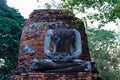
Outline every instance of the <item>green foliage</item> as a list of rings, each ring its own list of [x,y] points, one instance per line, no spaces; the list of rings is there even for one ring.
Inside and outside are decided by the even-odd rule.
[[[1,10],[6,10],[7,5],[6,4],[6,0],[0,0],[0,10],[3,9]]]
[[[0,79],[5,80],[10,80],[10,78],[11,70],[15,68],[17,64],[18,51],[19,47],[20,37],[22,28],[22,24],[24,21],[24,19],[16,9],[8,7],[6,4],[6,1],[4,0],[0,0],[1,1],[3,1],[3,3],[1,2],[0,4],[4,4],[5,5],[0,5],[0,7],[3,7],[1,8],[0,9],[0,59],[4,59],[5,61],[4,65],[0,67]]]
[[[62,7],[63,9],[67,9],[74,12],[75,11],[77,13],[89,14],[86,16],[82,18],[85,18],[92,21],[92,23],[93,25],[94,21],[99,21],[99,27],[102,27],[106,24],[112,21],[116,21],[115,20],[117,17],[120,18],[120,13],[119,15],[120,9],[120,0],[62,0],[63,2]],[[85,11],[88,9],[92,9],[96,10],[95,14],[94,12],[88,13],[88,11]]]
[[[50,4],[46,3],[45,2],[45,6],[48,10],[49,9],[52,7]]]
[[[111,14],[112,18],[114,16],[120,18],[120,13],[119,15],[120,11],[120,0],[117,0],[117,2],[115,6],[113,11],[111,12],[112,16]]]
[[[63,7],[65,7],[69,9],[72,9],[67,6],[75,7],[73,6],[79,6],[81,4],[84,6],[89,8],[90,7],[96,3],[101,4],[101,5],[105,3],[103,2],[107,2],[111,4],[117,4],[115,3],[119,2],[119,0],[60,0],[64,2],[63,5]]]
[[[120,58],[119,60],[120,52],[120,46],[119,48],[120,43],[118,41],[116,42],[115,36],[114,32],[101,29],[94,29],[88,28],[87,31],[88,37],[89,47],[92,59],[92,61],[96,62],[96,66],[100,73],[100,75],[103,79],[104,80],[119,80],[120,76],[119,77],[120,73],[119,62]]]

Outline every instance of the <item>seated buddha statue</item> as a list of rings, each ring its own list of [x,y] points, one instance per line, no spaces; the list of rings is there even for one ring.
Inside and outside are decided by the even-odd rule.
[[[31,72],[32,71],[33,71],[37,70],[35,71],[51,72],[67,72],[84,71],[90,71],[91,67],[90,62],[78,59],[79,55],[80,56],[82,52],[82,47],[81,36],[79,32],[80,31],[78,31],[74,29],[69,29],[61,26],[64,26],[62,25],[57,25],[57,29],[56,26],[54,29],[53,27],[46,32],[44,46],[44,54],[49,58],[45,59],[34,59],[32,63],[29,68]],[[59,23],[54,23],[54,26],[57,24]],[[51,51],[51,47],[55,47],[52,49]],[[49,25],[52,26],[53,24]],[[52,46],[53,45],[55,46]]]

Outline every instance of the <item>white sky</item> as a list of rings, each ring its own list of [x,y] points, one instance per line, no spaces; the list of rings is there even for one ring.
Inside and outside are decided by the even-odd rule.
[[[29,18],[29,14],[35,9],[38,9],[38,4],[40,3],[37,3],[37,0],[7,0],[7,5],[11,7],[15,7],[13,8],[18,9],[22,16],[26,17],[24,18]],[[43,0],[41,3],[41,5],[45,3],[46,2],[51,1],[49,0]]]
[[[18,9],[22,16],[26,17],[24,18],[29,18],[29,14],[35,9],[45,9],[44,5],[46,4],[44,3],[51,3],[51,2],[55,3],[55,2],[59,3],[61,1],[59,0],[38,0],[40,2],[37,2],[37,0],[6,0],[7,1],[7,5],[11,7],[15,7],[13,8]],[[52,8],[54,8],[53,6]]]

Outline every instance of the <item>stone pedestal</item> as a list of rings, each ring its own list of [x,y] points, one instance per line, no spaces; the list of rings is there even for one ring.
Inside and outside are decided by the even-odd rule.
[[[15,79],[15,76],[14,79],[11,80],[91,80],[92,80],[91,75],[91,73],[84,72],[72,73],[36,73],[32,72],[34,73],[26,73],[28,74],[22,73],[22,74],[18,76],[16,74],[16,78],[18,79]]]

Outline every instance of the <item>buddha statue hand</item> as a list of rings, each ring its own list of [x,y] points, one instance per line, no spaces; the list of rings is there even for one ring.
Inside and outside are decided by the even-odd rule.
[[[65,58],[61,55],[53,55],[52,59],[62,59]]]
[[[67,62],[72,62],[74,58],[70,55],[66,55],[68,56],[65,56],[64,61]]]

